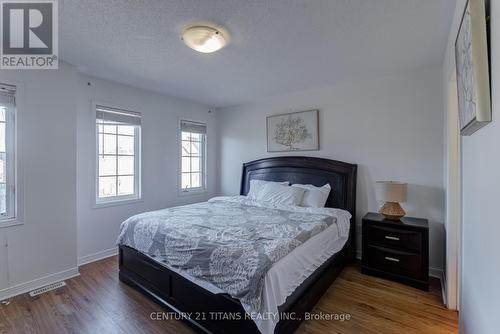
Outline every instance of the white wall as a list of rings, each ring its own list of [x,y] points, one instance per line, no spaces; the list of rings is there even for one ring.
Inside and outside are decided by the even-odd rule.
[[[28,283],[46,276],[61,273],[61,278],[77,274],[76,237],[76,96],[77,72],[73,68],[61,62],[59,71],[43,70],[0,70],[0,82],[17,84],[19,92],[17,97],[18,175],[25,185],[19,184],[18,193],[23,195],[23,225],[0,228],[0,241],[3,245],[0,249],[0,300],[10,295],[35,285],[52,280],[57,277],[48,278]],[[9,247],[4,247],[7,242]]]
[[[77,263],[86,262],[110,254],[116,250],[116,241],[119,225],[123,220],[135,213],[204,200],[214,195],[216,178],[215,122],[213,114],[209,114],[207,106],[161,95],[79,74],[73,66],[61,63],[58,71],[0,71],[0,82],[14,84],[18,86],[17,104],[18,150],[20,185],[18,191],[22,196],[23,225],[0,228],[0,300],[48,283],[73,276],[78,274]],[[94,113],[91,109],[92,100],[141,112],[143,116],[142,137],[142,200],[132,204],[96,208],[94,204],[95,142],[95,126]],[[208,122],[208,192],[193,196],[179,196],[178,189],[179,158],[178,123],[180,118]]]
[[[500,292],[498,281],[500,274],[500,267],[498,257],[500,246],[498,239],[500,235],[500,227],[498,216],[498,201],[500,197],[500,178],[498,174],[500,167],[500,60],[500,2],[491,0],[491,53],[490,58],[491,66],[492,122],[469,137],[462,137],[462,241],[460,292],[460,333],[479,333],[483,334],[498,333],[498,323]],[[454,70],[453,43],[450,42],[444,64],[444,81],[448,80]],[[459,0],[453,27],[450,34],[450,41],[453,41],[457,33],[459,23],[465,4],[465,0]]]
[[[376,180],[401,180],[409,183],[407,203],[403,205],[410,216],[429,218],[431,223],[430,242],[430,265],[433,274],[439,275],[442,268],[443,246],[444,194],[443,166],[444,128],[441,77],[441,67],[374,80],[350,82],[339,85],[289,94],[246,105],[217,110],[218,132],[218,152],[220,160],[219,175],[219,192],[223,194],[238,194],[242,163],[263,157],[279,155],[275,153],[266,153],[266,116],[300,110],[319,109],[320,152],[296,152],[293,154],[323,157],[358,164],[357,212],[358,224],[365,212],[378,210],[379,204],[375,197],[374,184]]]
[[[168,97],[108,81],[81,75],[78,84],[78,135],[77,139],[78,163],[78,203],[77,207],[78,227],[78,256],[80,264],[112,253],[116,248],[116,241],[120,223],[133,214],[171,206],[206,200],[215,193],[216,158],[215,139],[215,117],[208,113],[209,107],[179,99]],[[132,204],[96,208],[94,204],[95,152],[95,113],[92,109],[92,100],[142,113],[142,200]],[[207,144],[208,148],[208,193],[196,196],[178,196],[179,159],[178,122],[181,117],[193,120],[208,122]]]

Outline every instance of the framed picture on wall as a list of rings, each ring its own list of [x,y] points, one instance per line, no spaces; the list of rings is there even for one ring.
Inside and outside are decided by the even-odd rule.
[[[467,136],[472,134],[491,121],[490,83],[489,78],[488,49],[487,26],[487,14],[485,0],[468,0],[462,19],[455,44],[456,69],[457,79],[457,88],[459,107],[460,130],[462,135]]]
[[[307,111],[297,112],[292,113],[268,116],[267,119],[267,152],[273,152],[296,151],[315,150],[319,150],[318,117],[318,110],[311,110]]]

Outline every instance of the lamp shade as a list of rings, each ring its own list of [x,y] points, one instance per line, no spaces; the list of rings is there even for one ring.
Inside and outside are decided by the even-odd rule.
[[[377,181],[378,196],[380,200],[388,202],[396,202],[400,203],[402,202],[406,202],[407,194],[407,185],[406,183],[390,181]]]

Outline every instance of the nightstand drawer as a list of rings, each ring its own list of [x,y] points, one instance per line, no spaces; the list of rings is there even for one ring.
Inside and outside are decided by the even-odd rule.
[[[413,276],[417,276],[421,272],[422,260],[421,256],[419,254],[372,245],[368,245],[363,252],[364,265],[375,268],[378,268],[387,272],[403,275],[411,274]]]
[[[424,219],[405,217],[398,221],[388,220],[382,215],[375,213],[367,213],[362,220],[362,272],[368,274],[390,279],[410,285],[425,290],[428,288],[428,274],[429,234],[428,221]]]
[[[368,225],[367,228],[367,235],[362,237],[367,238],[367,242],[372,244],[373,243],[383,246],[390,247],[394,247],[401,248],[421,253],[422,241],[422,237],[421,233],[414,231],[398,229],[376,225]]]

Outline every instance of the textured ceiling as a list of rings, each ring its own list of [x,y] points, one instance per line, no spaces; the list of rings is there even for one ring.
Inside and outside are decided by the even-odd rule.
[[[342,81],[376,76],[417,69],[441,63],[455,6],[455,0],[178,0],[60,0],[60,54],[62,59],[75,65],[84,73],[155,91],[193,100],[217,107],[239,104],[278,94],[332,84]],[[186,24],[207,21],[224,26],[231,34],[231,42],[225,49],[212,54],[200,54],[186,47],[180,39],[180,32]]]

